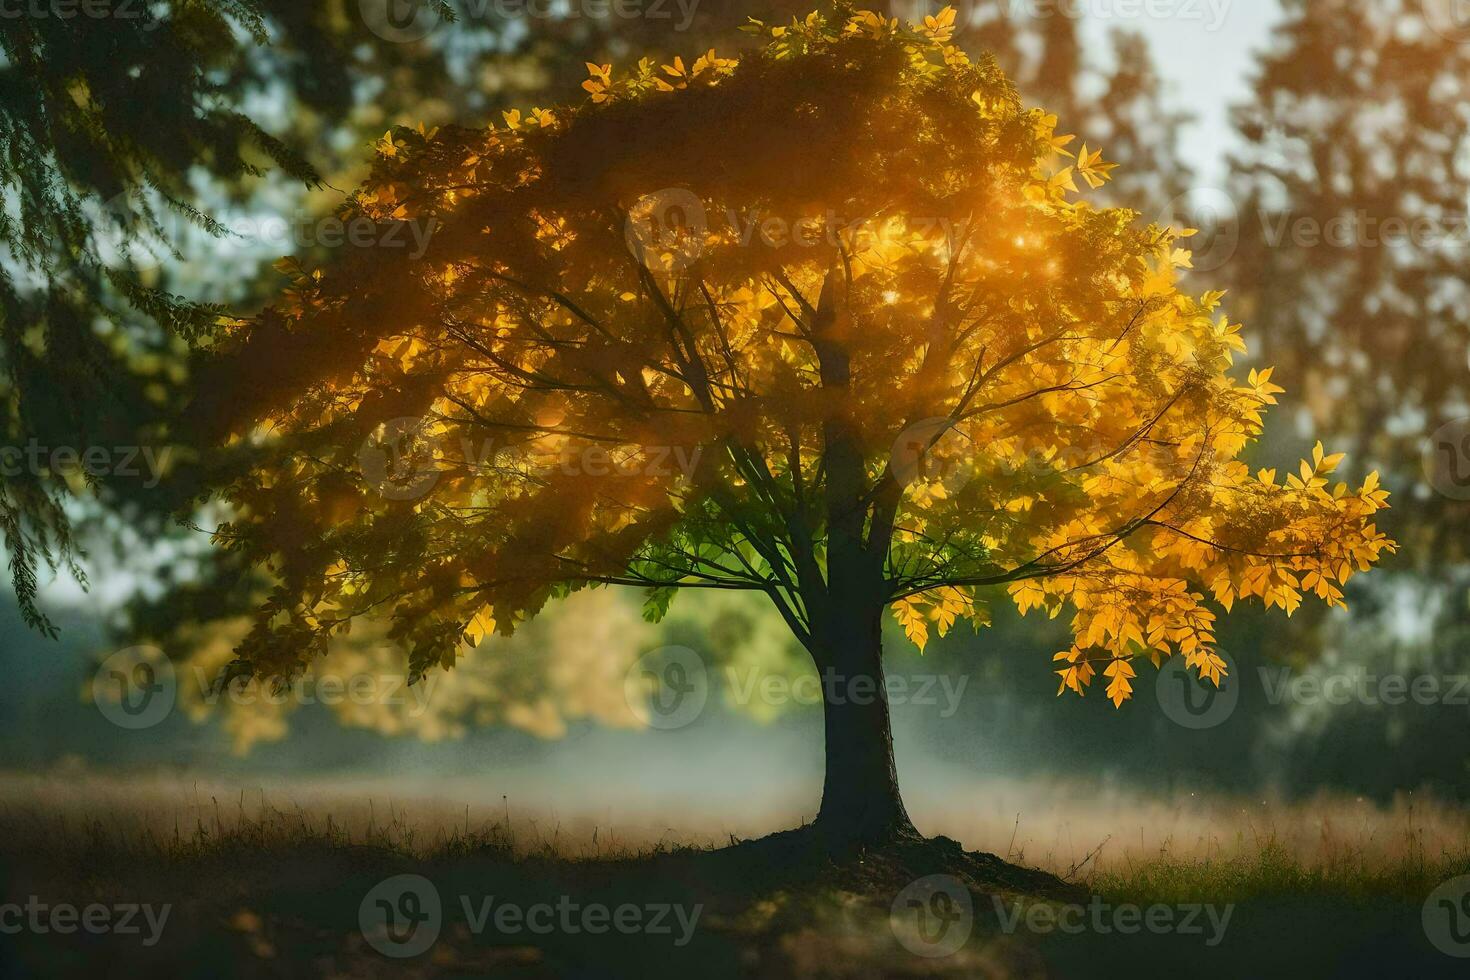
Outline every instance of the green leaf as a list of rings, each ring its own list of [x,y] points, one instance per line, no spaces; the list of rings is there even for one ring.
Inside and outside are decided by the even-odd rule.
[[[643,620],[652,623],[659,623],[664,619],[678,590],[673,587],[656,587],[648,590],[643,609]]]

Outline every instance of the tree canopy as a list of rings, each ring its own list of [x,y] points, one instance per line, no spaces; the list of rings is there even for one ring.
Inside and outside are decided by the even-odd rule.
[[[269,20],[255,0],[234,0],[214,5],[172,0],[165,3],[103,3],[67,10],[10,11],[0,22],[0,250],[0,437],[7,450],[32,446],[80,453],[85,449],[169,445],[169,415],[178,409],[184,342],[213,328],[223,308],[173,295],[151,273],[156,258],[173,254],[178,224],[222,234],[221,225],[197,205],[196,186],[202,176],[226,183],[274,168],[309,185],[319,178],[306,162],[241,111],[251,72],[249,50],[266,42]],[[90,486],[108,500],[133,503],[164,495],[142,493],[132,467],[92,469],[32,465],[9,467],[0,486],[0,525],[21,610],[29,624],[52,634],[54,629],[35,604],[40,566],[64,563],[85,583],[73,538],[74,494]]]
[[[764,45],[737,60],[705,55],[621,72],[591,64],[583,105],[507,113],[502,126],[392,131],[353,206],[380,221],[412,221],[434,232],[422,256],[383,246],[354,249],[324,271],[293,268],[294,284],[275,306],[238,326],[199,366],[194,421],[226,444],[219,470],[235,514],[217,536],[279,579],[236,660],[238,671],[288,677],[361,615],[387,615],[416,672],[453,664],[468,638],[511,630],[554,598],[597,584],[645,587],[652,617],[682,588],[764,592],[814,655],[826,624],[860,604],[888,604],[916,643],[964,618],[983,625],[988,603],[1008,594],[1021,610],[1071,611],[1075,645],[1056,656],[1063,687],[1081,693],[1100,671],[1115,704],[1130,696],[1136,660],[1178,656],[1217,681],[1225,664],[1212,649],[1215,609],[1251,597],[1292,612],[1307,593],[1336,605],[1345,582],[1394,546],[1373,523],[1388,498],[1373,475],[1357,489],[1329,480],[1341,458],[1317,447],[1296,473],[1251,472],[1240,457],[1279,391],[1267,369],[1229,376],[1243,342],[1212,292],[1196,298],[1180,290],[1186,231],[1141,224],[1134,212],[1091,206],[1083,195],[1111,177],[1099,151],[1058,134],[1056,117],[1026,107],[991,58],[973,60],[952,43],[953,10],[912,25],[843,8],[783,25],[750,24]]]
[[[1311,425],[1382,468],[1387,486],[1414,494],[1415,506],[1395,515],[1400,538],[1414,541],[1413,560],[1422,569],[1465,560],[1464,510],[1459,501],[1432,491],[1423,468],[1424,436],[1466,415],[1465,352],[1470,330],[1464,260],[1469,230],[1464,215],[1470,188],[1470,119],[1465,110],[1470,61],[1461,38],[1398,28],[1399,9],[1383,2],[1356,4],[1332,0],[1291,0],[1276,46],[1263,55],[1254,99],[1235,113],[1246,144],[1237,161],[1231,187],[1238,202],[1239,252],[1227,268],[1241,309],[1261,338],[1266,355],[1299,381],[1301,410]]]

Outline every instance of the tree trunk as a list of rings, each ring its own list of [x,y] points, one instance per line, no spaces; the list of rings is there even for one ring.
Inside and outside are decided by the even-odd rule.
[[[850,393],[851,359],[848,347],[852,322],[843,309],[845,270],[834,263],[825,277],[810,329],[818,358],[823,389],[833,392],[832,410],[823,423],[828,580],[825,589],[817,588],[806,607],[812,611],[812,652],[821,675],[825,723],[825,781],[815,830],[835,849],[918,838],[901,799],[894,764],[890,719],[881,660],[881,626],[887,595],[884,567],[889,545],[887,534],[868,542],[867,515],[871,509],[863,443],[845,400]],[[884,524],[875,514],[874,531]]]
[[[902,801],[895,768],[889,710],[881,658],[881,606],[876,610],[847,608],[819,639],[821,676],[825,723],[825,780],[816,829],[830,844],[839,847],[874,845],[918,837]]]

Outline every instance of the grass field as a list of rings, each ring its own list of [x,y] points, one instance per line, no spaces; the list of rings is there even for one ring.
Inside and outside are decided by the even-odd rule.
[[[0,975],[219,976],[982,976],[997,977],[1146,976],[1185,970],[1192,976],[1456,976],[1470,966],[1433,945],[1423,923],[1425,900],[1443,883],[1470,872],[1470,813],[1407,797],[1390,807],[1328,797],[1296,806],[1257,800],[1151,798],[1093,787],[996,784],[976,788],[972,806],[930,811],[922,829],[1059,876],[1070,889],[1048,903],[956,874],[963,894],[938,894],[951,886],[882,859],[841,867],[734,847],[729,828],[671,830],[653,815],[536,814],[504,799],[406,796],[372,784],[238,786],[158,777],[0,776],[0,900],[22,909],[0,919]],[[87,929],[48,917],[63,905],[101,905],[115,924],[135,904],[134,930]],[[421,892],[405,899],[403,880],[436,896],[432,943],[411,957],[404,923],[430,922]]]

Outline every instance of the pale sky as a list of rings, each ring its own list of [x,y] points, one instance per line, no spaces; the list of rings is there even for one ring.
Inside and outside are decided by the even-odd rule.
[[[1224,176],[1224,154],[1233,146],[1234,134],[1229,124],[1229,108],[1248,97],[1255,52],[1267,44],[1282,16],[1277,0],[1073,0],[1074,7],[1087,12],[1083,19],[1084,38],[1093,50],[1107,50],[1106,35],[1115,26],[1137,30],[1149,39],[1162,78],[1166,81],[1170,105],[1185,108],[1198,118],[1187,132],[1184,147],[1187,161],[1195,167],[1201,186],[1217,186]]]

